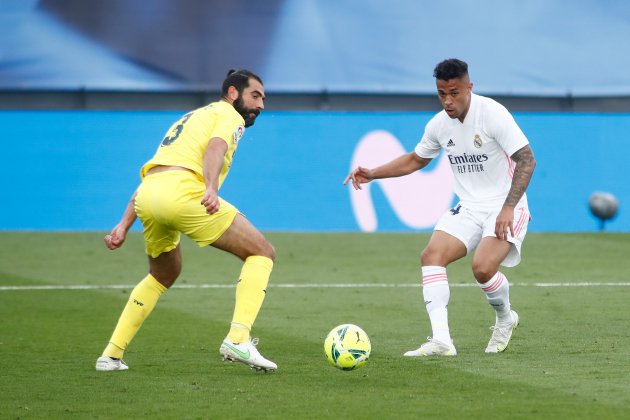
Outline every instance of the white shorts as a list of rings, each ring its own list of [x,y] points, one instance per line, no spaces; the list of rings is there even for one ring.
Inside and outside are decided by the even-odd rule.
[[[434,229],[448,233],[463,242],[467,249],[467,254],[475,249],[483,237],[490,236],[495,237],[495,228],[496,220],[501,208],[492,211],[484,210],[476,210],[465,207],[458,203],[454,208],[447,211],[440,217]],[[531,218],[526,204],[519,202],[514,212],[514,220],[513,224],[514,232],[514,237],[508,231],[508,241],[513,245],[501,265],[508,267],[512,267],[518,265],[521,260],[521,249],[522,243],[526,235],[528,224]]]

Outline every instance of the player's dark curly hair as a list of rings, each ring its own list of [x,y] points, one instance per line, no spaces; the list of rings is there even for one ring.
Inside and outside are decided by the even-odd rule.
[[[468,75],[468,67],[467,63],[458,59],[453,58],[447,59],[441,62],[435,67],[433,75],[436,79],[446,81],[453,79],[459,79],[463,77]]]
[[[230,86],[234,86],[241,95],[242,91],[249,86],[249,79],[252,78],[263,84],[259,76],[250,71],[246,70],[238,70],[230,69],[227,74],[227,76],[223,82],[221,96],[226,97]]]

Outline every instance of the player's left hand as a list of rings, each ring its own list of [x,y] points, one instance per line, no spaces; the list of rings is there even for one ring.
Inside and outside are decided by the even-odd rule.
[[[503,206],[496,220],[495,229],[495,233],[496,237],[500,240],[508,240],[508,233],[514,236],[513,226],[514,212],[514,208],[509,206]]]

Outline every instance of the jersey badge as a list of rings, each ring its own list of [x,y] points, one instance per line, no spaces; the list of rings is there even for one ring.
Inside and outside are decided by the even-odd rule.
[[[476,148],[481,148],[483,143],[481,138],[477,133],[474,138],[474,139],[473,143]]]
[[[241,139],[243,135],[245,130],[244,126],[240,125],[235,131],[233,135],[234,143],[237,144],[240,139]]]

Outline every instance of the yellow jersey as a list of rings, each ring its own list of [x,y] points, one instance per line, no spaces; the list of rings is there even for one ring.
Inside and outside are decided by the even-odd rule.
[[[220,173],[218,185],[221,186],[230,169],[233,157],[239,141],[245,132],[244,119],[235,109],[232,105],[224,101],[217,101],[203,107],[187,113],[170,127],[155,154],[141,169],[141,179],[145,176],[148,170],[156,166],[179,166],[192,170],[203,183],[203,159],[210,139],[217,137],[225,141],[228,147]]]

